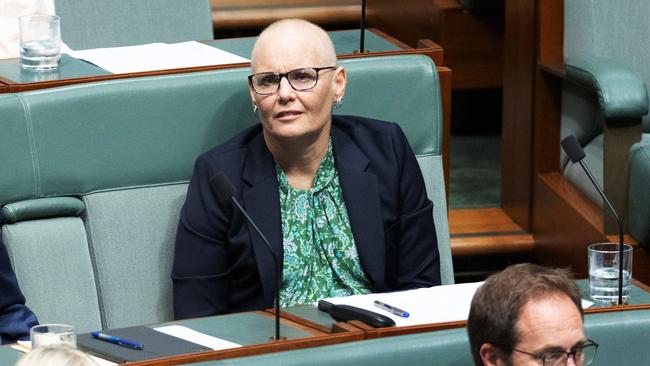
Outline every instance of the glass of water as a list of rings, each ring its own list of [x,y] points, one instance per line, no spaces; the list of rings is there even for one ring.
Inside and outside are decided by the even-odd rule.
[[[618,243],[596,243],[588,246],[588,256],[589,278],[590,296],[594,301],[614,304],[618,304],[619,284],[619,271],[620,255]],[[627,303],[630,297],[631,289],[633,251],[630,245],[625,244],[624,248],[622,261],[623,265],[623,302]]]
[[[73,326],[62,324],[43,324],[34,326],[30,330],[31,346],[33,350],[39,347],[60,345],[76,348],[76,333]]]
[[[20,59],[22,68],[35,71],[42,71],[56,69],[59,63],[61,46],[60,25],[60,17],[55,15],[36,14],[34,15],[27,15],[19,17],[20,43]]]

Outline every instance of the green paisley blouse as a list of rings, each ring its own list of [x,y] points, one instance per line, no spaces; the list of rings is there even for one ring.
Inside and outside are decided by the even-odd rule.
[[[335,165],[331,141],[327,152],[316,173],[313,184],[313,188],[305,190],[295,189],[288,184],[288,179],[280,166],[276,162],[276,168],[279,185],[284,253],[280,300],[282,307],[315,302],[322,298],[346,296],[370,292],[370,284],[361,267],[352,232]]]

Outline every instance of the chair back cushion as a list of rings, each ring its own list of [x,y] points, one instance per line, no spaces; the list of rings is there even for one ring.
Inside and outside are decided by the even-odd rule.
[[[55,0],[55,11],[61,18],[61,30],[62,40],[74,50],[107,47],[127,46],[157,42],[172,43],[187,41],[213,39],[210,0],[112,0],[108,1],[98,0]]]

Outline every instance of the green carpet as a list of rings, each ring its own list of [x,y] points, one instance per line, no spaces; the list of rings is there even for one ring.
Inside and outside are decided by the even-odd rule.
[[[452,135],[450,143],[450,190],[449,205],[450,209],[496,207],[500,207],[500,135]]]

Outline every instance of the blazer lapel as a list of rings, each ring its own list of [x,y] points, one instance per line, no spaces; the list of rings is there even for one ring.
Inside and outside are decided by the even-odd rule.
[[[384,231],[381,214],[381,206],[377,178],[375,174],[366,171],[369,165],[369,160],[353,141],[333,124],[331,134],[336,166],[346,205],[355,242],[362,267],[376,291],[382,291],[385,281],[385,248]]]
[[[249,215],[268,240],[279,261],[277,270],[281,279],[283,255],[282,235],[278,187],[274,161],[264,141],[261,133],[251,141],[244,168],[243,178],[247,185],[243,191],[244,206]],[[275,271],[271,254],[261,238],[248,222],[249,230],[252,246],[264,292],[266,303],[272,304],[275,297],[276,287]]]

